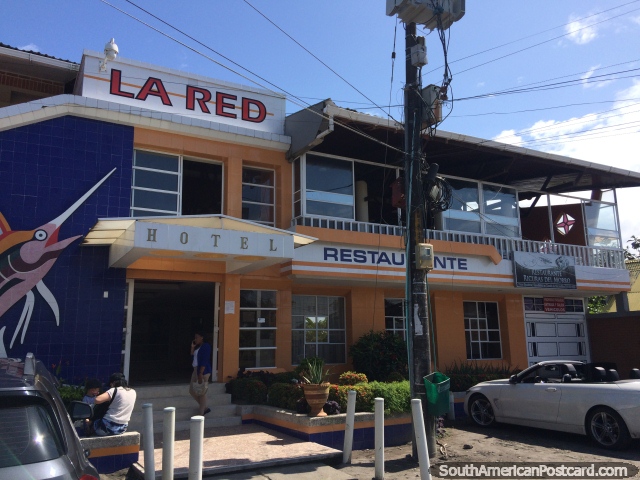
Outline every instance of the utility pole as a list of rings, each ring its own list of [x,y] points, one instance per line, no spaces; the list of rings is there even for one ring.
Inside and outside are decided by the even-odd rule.
[[[405,143],[404,169],[406,209],[406,301],[405,314],[407,321],[407,344],[409,359],[409,373],[412,399],[421,399],[429,457],[436,455],[435,425],[436,419],[428,410],[424,377],[432,373],[431,338],[427,288],[427,269],[432,268],[433,250],[430,245],[424,243],[427,203],[431,212],[442,211],[450,208],[450,189],[443,180],[436,178],[439,166],[434,163],[425,168],[422,164],[422,132],[424,124],[433,125],[441,121],[436,113],[437,99],[434,94],[440,99],[445,98],[451,78],[446,58],[446,45],[443,40],[445,59],[445,73],[442,86],[435,92],[429,88],[423,99],[420,68],[427,63],[424,37],[416,37],[416,23],[432,31],[436,29],[441,33],[465,15],[465,0],[386,0],[386,15],[396,16],[405,23],[406,33],[406,82],[404,91]],[[417,458],[417,449],[414,440],[413,457]],[[432,262],[424,261],[426,256]],[[428,116],[424,122],[426,109]]]
[[[422,155],[422,126],[424,111],[424,104],[421,94],[421,81],[419,68],[413,64],[411,57],[412,48],[417,45],[416,23],[408,23],[406,27],[406,81],[404,93],[405,137],[405,159],[404,166],[407,230],[407,279],[406,316],[409,327],[408,339],[411,397],[421,399],[429,456],[433,457],[436,453],[435,426],[435,417],[427,412],[426,392],[423,377],[431,373],[431,356],[426,277],[426,271],[416,267],[416,246],[424,241],[424,224],[425,210],[421,161]],[[416,457],[416,447],[414,443],[414,457]]]

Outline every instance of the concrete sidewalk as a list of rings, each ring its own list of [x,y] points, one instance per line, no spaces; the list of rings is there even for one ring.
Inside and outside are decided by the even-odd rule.
[[[246,424],[241,426],[212,428],[204,430],[203,457],[203,476],[207,476],[259,470],[273,474],[272,468],[277,467],[277,473],[294,468],[296,478],[304,479],[305,471],[309,471],[309,478],[351,478],[336,470],[331,473],[325,472],[318,477],[318,469],[326,464],[334,464],[342,462],[342,452],[316,443],[307,442],[256,424]],[[174,475],[176,479],[188,477],[189,451],[190,444],[189,432],[176,432],[174,452]],[[154,458],[156,478],[160,478],[162,471],[162,433],[155,433]],[[138,463],[132,467],[144,476],[144,453],[141,449]],[[259,472],[237,476],[226,476],[223,478],[248,479]],[[305,466],[296,464],[315,462],[316,466]]]

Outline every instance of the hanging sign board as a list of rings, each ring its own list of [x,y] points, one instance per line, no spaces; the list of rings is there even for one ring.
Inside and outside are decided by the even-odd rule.
[[[513,260],[515,272],[515,286],[522,288],[576,289],[575,262],[575,258],[568,256],[536,253],[520,252],[514,252]]]

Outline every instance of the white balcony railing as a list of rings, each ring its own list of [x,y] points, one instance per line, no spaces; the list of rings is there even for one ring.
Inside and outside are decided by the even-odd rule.
[[[494,246],[504,259],[512,260],[514,251],[561,255],[575,257],[576,265],[620,269],[626,269],[624,251],[618,248],[604,247],[581,246],[528,240],[506,237],[460,232],[425,230],[425,239]],[[292,226],[304,226],[358,232],[403,236],[405,232],[404,227],[399,226],[361,222],[344,219],[308,216],[293,218]]]

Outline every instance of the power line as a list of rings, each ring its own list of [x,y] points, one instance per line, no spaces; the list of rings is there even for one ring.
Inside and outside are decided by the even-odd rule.
[[[592,83],[607,82],[628,78],[634,78],[640,75],[632,75],[612,78],[605,78],[611,76],[640,71],[640,68],[636,68],[591,77],[584,79],[577,79],[551,83],[540,85],[536,87],[522,88],[513,88],[489,93],[466,97],[458,98],[458,101],[480,99],[520,93],[527,93],[551,90]]]
[[[109,6],[184,47],[241,77],[258,86],[266,90],[272,91],[255,80],[248,77],[217,61],[211,57],[162,31],[127,12],[111,4],[105,0],[99,0],[103,3]],[[326,118],[324,114],[317,112],[310,108],[311,106],[294,95],[279,87],[229,59],[211,48],[195,39],[182,31],[131,2],[131,0],[126,1],[170,27],[210,50],[218,55],[268,83],[286,94],[289,100],[306,110],[316,115]],[[404,154],[404,151],[393,146],[387,144],[375,138],[334,119],[334,124],[338,125],[363,137],[374,142],[385,146],[400,153]]]
[[[507,54],[502,56],[460,71],[455,74],[460,74],[480,67],[522,52],[567,36],[579,31],[631,13],[640,9],[634,9],[629,11],[600,21],[555,37]],[[566,24],[546,30],[537,34],[531,35],[481,52],[462,58],[464,59],[472,57],[491,50],[503,47],[522,40],[528,38],[565,26],[569,25],[574,22]],[[635,0],[625,4],[585,17],[579,18],[578,21],[598,15],[631,4],[636,3],[640,0]],[[428,74],[438,69],[435,69],[426,73]]]
[[[457,115],[452,115],[452,118],[475,117],[479,116],[502,115],[509,115],[523,113],[527,113],[541,111],[545,111],[578,106],[594,105],[598,104],[609,103],[614,103],[621,100],[602,100],[604,101],[592,102],[587,102],[567,104],[545,107],[530,109],[518,110],[506,112],[498,112],[494,111],[490,112],[484,112],[475,114]],[[640,98],[627,99],[630,100],[640,100]]]
[[[377,108],[395,121],[397,121],[389,112],[387,113],[382,107],[378,105],[365,94],[327,64],[312,52],[290,35],[247,0],[243,0],[245,3],[281,32],[305,51],[329,70],[366,99]]]

